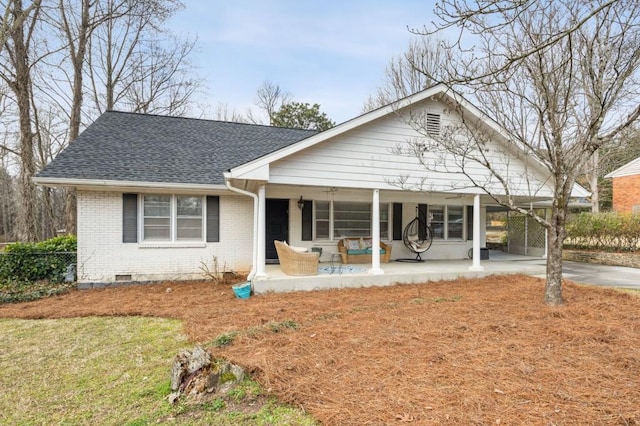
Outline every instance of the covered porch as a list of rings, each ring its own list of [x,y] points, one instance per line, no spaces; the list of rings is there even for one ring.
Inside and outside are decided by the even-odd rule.
[[[534,276],[544,276],[546,262],[545,258],[510,254],[495,250],[489,250],[489,259],[482,262],[483,270],[472,270],[473,261],[469,259],[461,260],[428,260],[422,263],[409,263],[392,261],[384,266],[384,274],[371,274],[368,269],[372,266],[367,264],[345,265],[332,265],[328,262],[320,263],[321,274],[311,276],[288,276],[282,272],[279,265],[266,265],[266,275],[253,281],[253,290],[255,294],[271,292],[310,291],[338,288],[350,288],[380,286],[399,284],[421,283],[432,281],[453,280],[459,278],[477,278],[492,275],[517,274],[521,273]]]

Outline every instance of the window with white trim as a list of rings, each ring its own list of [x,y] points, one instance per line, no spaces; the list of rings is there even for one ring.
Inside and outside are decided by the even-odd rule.
[[[372,204],[363,202],[339,201],[315,201],[314,217],[315,229],[315,239],[329,239],[331,235],[335,239],[340,239],[344,237],[363,237],[372,236],[371,224],[372,212]],[[383,239],[388,239],[389,233],[389,213],[390,203],[380,203],[379,211],[380,213],[380,237]]]
[[[464,237],[464,210],[463,206],[438,205],[428,205],[428,212],[429,225],[432,231],[434,239],[449,240],[462,240]]]
[[[199,196],[179,195],[142,195],[142,241],[204,241],[204,230],[203,197]]]

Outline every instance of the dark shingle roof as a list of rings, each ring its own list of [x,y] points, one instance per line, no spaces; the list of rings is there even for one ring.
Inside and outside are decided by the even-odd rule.
[[[37,175],[43,178],[54,178],[167,183],[224,184],[223,172],[292,144],[318,132],[312,131],[207,120],[127,113],[108,111],[103,114]]]

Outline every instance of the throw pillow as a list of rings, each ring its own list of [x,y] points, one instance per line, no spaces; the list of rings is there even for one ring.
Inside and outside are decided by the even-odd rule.
[[[360,248],[360,241],[356,239],[346,239],[345,237],[344,242],[344,244],[348,251],[349,250],[359,250]]]

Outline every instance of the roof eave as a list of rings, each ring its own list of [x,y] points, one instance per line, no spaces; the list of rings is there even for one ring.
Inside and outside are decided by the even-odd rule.
[[[178,190],[209,191],[227,191],[226,186],[221,184],[205,184],[183,183],[159,182],[121,181],[110,180],[90,179],[57,178],[51,177],[39,177],[37,176],[33,178],[33,182],[41,186],[60,187],[91,188],[104,190],[113,189],[119,190],[130,189],[155,189]]]

